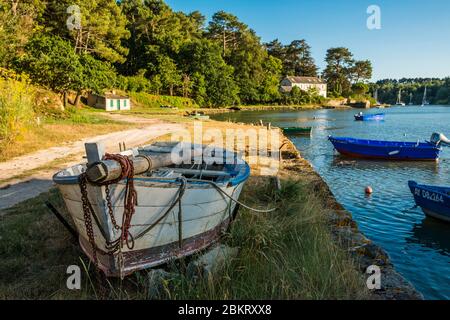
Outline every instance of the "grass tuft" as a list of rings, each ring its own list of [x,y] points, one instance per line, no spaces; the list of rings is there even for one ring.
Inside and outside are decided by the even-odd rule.
[[[244,189],[241,200],[251,206],[262,208],[270,202],[278,208],[275,213],[257,214],[241,208],[237,219],[223,241],[230,246],[240,248],[238,256],[226,264],[222,271],[211,278],[194,281],[187,276],[185,271],[190,257],[165,267],[172,275],[164,281],[158,295],[160,299],[360,299],[367,297],[360,274],[346,253],[335,244],[326,223],[327,211],[322,202],[322,195],[314,193],[309,183],[296,180],[284,180],[282,191],[274,191],[273,182],[263,177],[252,177]],[[147,271],[138,272],[121,281],[117,279],[109,279],[100,286],[96,280],[95,272],[76,244],[72,242],[69,234],[43,204],[48,199],[67,216],[62,200],[58,192],[54,190],[6,211],[0,218],[0,275],[0,299],[95,299],[99,298],[114,299],[147,299],[149,292]],[[66,270],[69,265],[79,265],[82,271],[82,290],[74,291],[66,289]]]

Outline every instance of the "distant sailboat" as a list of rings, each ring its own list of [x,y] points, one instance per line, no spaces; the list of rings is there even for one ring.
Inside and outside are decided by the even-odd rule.
[[[401,101],[401,97],[402,89],[400,89],[398,93],[398,95],[396,105],[399,106],[403,106],[407,105],[405,103]]]
[[[413,95],[414,94],[410,93],[410,100],[409,104],[410,106],[413,105],[412,98],[413,100]]]
[[[427,87],[425,87],[423,99],[422,103],[422,107],[426,105],[427,105],[431,104],[427,101]]]
[[[376,106],[380,106],[381,104],[378,100],[378,89],[376,89],[374,93],[373,97],[376,102],[375,104]]]

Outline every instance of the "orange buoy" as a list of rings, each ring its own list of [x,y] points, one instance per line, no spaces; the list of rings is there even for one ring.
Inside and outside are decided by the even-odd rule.
[[[365,188],[365,193],[368,194],[372,194],[373,192],[373,191],[372,187],[368,186]]]

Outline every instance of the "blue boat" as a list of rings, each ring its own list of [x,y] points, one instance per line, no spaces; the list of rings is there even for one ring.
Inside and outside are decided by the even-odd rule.
[[[358,158],[405,161],[417,160],[426,161],[437,161],[442,150],[439,144],[428,142],[404,142],[388,141],[366,140],[344,137],[335,137],[329,136],[329,139],[337,151],[343,155]]]
[[[361,112],[359,114],[355,114],[354,116],[356,121],[383,121],[385,116],[385,114],[384,113],[374,114],[366,114],[366,115]]]
[[[409,187],[414,197],[417,206],[421,207],[424,213],[428,216],[449,222],[450,222],[450,187],[443,187],[424,185],[420,185],[414,181],[409,181]]]

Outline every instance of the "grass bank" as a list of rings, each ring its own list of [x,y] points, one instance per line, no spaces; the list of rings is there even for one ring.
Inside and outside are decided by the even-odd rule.
[[[116,121],[105,118],[102,114],[94,109],[84,107],[79,109],[69,109],[70,111],[65,112],[64,116],[58,118],[48,117],[35,117],[32,124],[27,125],[21,131],[20,135],[16,137],[14,141],[1,143],[0,154],[0,161],[6,161],[12,158],[43,149],[75,141],[92,136],[99,135],[115,131],[130,129],[130,124],[125,122]]]
[[[361,278],[352,261],[333,241],[329,230],[324,222],[327,210],[323,205],[320,194],[316,194],[308,183],[293,179],[283,180],[281,191],[274,191],[272,181],[266,178],[254,177],[248,182],[241,199],[254,206],[276,205],[279,209],[273,214],[256,215],[242,208],[230,232],[224,235],[224,241],[231,246],[240,248],[239,255],[210,281],[205,279],[193,283],[183,272],[188,259],[166,267],[171,272],[176,271],[176,276],[168,280],[160,298],[165,299],[356,299],[366,297]],[[60,194],[54,189],[49,192],[10,209],[0,219],[0,254],[3,258],[0,262],[0,299],[96,299],[100,290],[96,281],[90,281],[96,277],[92,268],[82,274],[83,283],[80,292],[66,289],[66,270],[69,265],[89,266],[88,261],[72,241],[69,234],[49,212],[44,203],[49,199],[67,216]],[[145,271],[134,274],[124,281],[112,280],[105,299],[146,299],[148,295],[147,275]]]
[[[20,155],[67,142],[75,141],[89,136],[121,129],[125,124],[102,117],[101,113],[91,108],[77,108],[71,107],[64,109],[59,96],[55,93],[32,85],[25,79],[11,79],[0,78],[0,162]]]
[[[229,231],[223,235],[223,241],[230,246],[240,248],[238,256],[227,264],[213,279],[201,279],[193,282],[184,271],[191,258],[179,261],[165,267],[173,276],[165,281],[158,298],[163,299],[364,299],[369,297],[364,285],[363,276],[352,258],[334,239],[328,222],[330,211],[334,209],[326,200],[326,191],[317,187],[317,176],[306,170],[302,171],[300,161],[292,150],[283,151],[284,159],[279,173],[282,187],[280,191],[275,188],[271,177],[258,176],[257,170],[253,170],[253,175],[244,188],[241,200],[252,206],[265,208],[276,206],[278,210],[269,214],[255,214],[243,208]],[[149,289],[147,271],[137,272],[123,281],[113,280],[101,286],[94,280],[95,273],[82,252],[67,232],[45,206],[45,201],[50,201],[68,218],[65,208],[59,193],[55,188],[48,192],[5,211],[0,216],[0,275],[0,299],[95,299],[100,297],[99,292],[106,292],[102,297],[108,299],[148,299]],[[69,265],[79,265],[82,270],[82,289],[73,291],[66,289],[66,270]],[[205,127],[224,129],[236,126],[236,124],[207,121]]]

